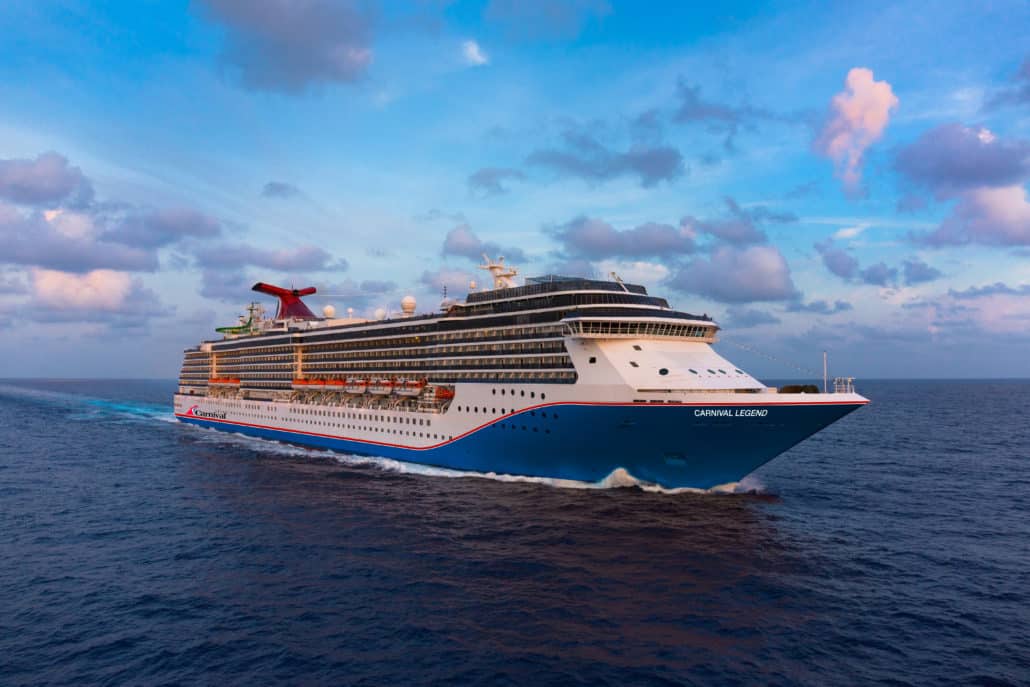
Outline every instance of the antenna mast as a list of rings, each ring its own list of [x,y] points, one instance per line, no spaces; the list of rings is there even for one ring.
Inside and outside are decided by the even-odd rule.
[[[485,263],[479,267],[490,272],[494,282],[493,289],[511,288],[516,286],[513,279],[518,273],[518,269],[504,264],[504,257],[499,256],[497,260],[493,261],[485,252],[483,256]]]
[[[828,393],[828,366],[827,353],[824,349],[823,354],[823,393]]]

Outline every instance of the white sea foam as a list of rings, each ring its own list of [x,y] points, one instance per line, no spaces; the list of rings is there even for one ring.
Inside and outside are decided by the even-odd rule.
[[[704,489],[686,487],[676,488],[667,488],[637,479],[623,468],[617,468],[600,481],[593,482],[556,478],[516,475],[492,472],[468,471],[407,462],[389,458],[342,453],[323,449],[303,447],[268,439],[192,426],[191,428],[201,430],[203,438],[213,442],[228,441],[252,450],[290,457],[314,457],[330,459],[342,465],[357,467],[370,467],[388,472],[442,478],[477,478],[512,483],[538,484],[561,489],[594,489],[637,488],[647,492],[671,495],[682,494],[725,494],[762,492],[764,488],[756,478],[748,477],[741,481]]]
[[[3,383],[0,387],[0,394],[43,402],[52,405],[65,407],[70,411],[69,420],[92,420],[100,417],[109,416],[147,421],[154,420],[169,422],[177,422],[169,406],[115,401],[60,391],[40,389]]]

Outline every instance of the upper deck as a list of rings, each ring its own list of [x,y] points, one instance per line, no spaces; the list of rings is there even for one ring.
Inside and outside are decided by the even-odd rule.
[[[548,275],[529,279],[523,287],[500,283],[496,288],[470,292],[464,301],[454,301],[443,304],[441,312],[416,315],[411,311],[399,316],[386,316],[374,320],[307,317],[266,319],[261,326],[242,331],[242,327],[220,329],[228,336],[203,343],[221,350],[245,348],[256,345],[266,345],[268,339],[301,343],[376,337],[422,336],[466,330],[508,328],[516,326],[537,326],[567,322],[641,319],[671,321],[690,326],[690,336],[713,337],[718,328],[708,315],[700,315],[674,310],[664,298],[649,296],[644,286],[610,281]],[[580,325],[565,327],[564,334],[584,330]]]

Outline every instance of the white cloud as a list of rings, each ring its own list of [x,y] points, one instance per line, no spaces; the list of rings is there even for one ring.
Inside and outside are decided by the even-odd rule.
[[[133,287],[132,278],[127,273],[103,269],[91,271],[82,275],[53,270],[36,269],[32,271],[32,289],[36,302],[60,310],[82,309],[91,310],[115,311],[121,309]]]
[[[92,218],[87,214],[58,209],[45,211],[44,216],[48,223],[60,234],[71,239],[88,239],[93,237],[96,232]]]
[[[473,66],[481,66],[489,64],[489,57],[475,40],[467,40],[462,43],[462,55],[466,63]]]
[[[661,263],[644,261],[601,260],[596,266],[598,272],[606,279],[612,271],[626,282],[640,284],[656,284],[666,279],[670,274],[670,269]]]
[[[835,240],[840,240],[856,238],[857,237],[872,225],[868,223],[861,223],[842,228],[835,232],[832,237]]]

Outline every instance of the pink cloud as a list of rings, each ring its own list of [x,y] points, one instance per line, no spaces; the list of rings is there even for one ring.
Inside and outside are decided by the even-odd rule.
[[[95,270],[82,275],[53,270],[36,269],[32,270],[32,289],[36,302],[59,310],[76,309],[116,311],[123,307],[134,285],[132,279],[127,273],[103,269]]]
[[[846,192],[853,195],[860,192],[862,165],[865,151],[881,137],[889,121],[891,112],[898,106],[899,101],[888,82],[874,80],[873,72],[866,68],[852,68],[847,74],[845,90],[835,95],[831,102],[831,115],[815,143],[816,150],[834,161],[837,175],[842,181]]]
[[[974,189],[963,193],[951,214],[937,229],[925,237],[926,242],[937,245],[976,243],[1002,245],[1030,245],[1030,206],[1026,189],[1019,184],[1003,187]]]

